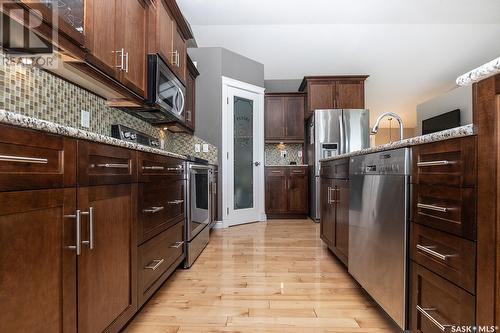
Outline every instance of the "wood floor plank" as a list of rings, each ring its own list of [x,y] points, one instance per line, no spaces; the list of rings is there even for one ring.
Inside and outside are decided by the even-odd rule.
[[[210,243],[191,269],[186,270],[178,269],[143,308],[125,330],[126,333],[331,333],[388,333],[397,332],[394,325],[362,290],[349,274],[346,269],[327,249],[319,238],[319,225],[309,220],[274,220],[263,223],[255,223],[211,232]]]

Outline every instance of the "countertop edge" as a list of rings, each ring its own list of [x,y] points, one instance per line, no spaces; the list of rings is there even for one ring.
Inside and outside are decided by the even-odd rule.
[[[429,143],[436,142],[457,138],[475,135],[476,133],[473,124],[469,124],[451,129],[407,139],[397,142],[395,142],[379,146],[356,151],[349,153],[338,155],[333,157],[319,160],[321,162],[327,162],[350,157],[391,150]]]
[[[309,166],[307,165],[302,164],[300,165],[266,165],[263,167],[304,167],[304,168]]]
[[[62,125],[48,121],[26,116],[0,109],[0,124],[15,126],[23,128],[37,130],[53,134],[79,139],[126,148],[144,152],[167,156],[183,160],[186,160],[186,157],[181,155],[157,148],[150,147],[113,138],[105,135],[99,134],[84,130]]]

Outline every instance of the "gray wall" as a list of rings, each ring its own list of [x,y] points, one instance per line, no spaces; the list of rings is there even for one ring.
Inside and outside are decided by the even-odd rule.
[[[422,120],[423,120],[457,109],[461,109],[461,125],[471,124],[473,122],[472,113],[472,86],[465,87],[460,87],[452,90],[445,94],[436,97],[417,106],[417,135],[421,135],[422,131]]]
[[[266,92],[270,93],[279,92],[294,92],[298,91],[298,89],[302,81],[302,79],[286,79],[284,80],[265,80],[264,85]]]
[[[196,80],[196,105],[195,128],[195,135],[213,144],[218,148],[219,180],[218,184],[219,214],[218,220],[221,220],[222,214],[222,174],[224,171],[222,165],[222,159],[223,155],[222,148],[222,76],[223,76],[264,88],[264,65],[255,61],[223,48],[215,47],[207,48],[189,48],[188,53],[192,60],[197,63],[197,68],[200,74]]]

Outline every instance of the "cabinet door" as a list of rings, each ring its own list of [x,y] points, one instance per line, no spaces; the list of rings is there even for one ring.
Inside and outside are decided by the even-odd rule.
[[[188,72],[186,79],[186,87],[187,92],[185,109],[186,119],[186,126],[193,130],[195,129],[195,95],[196,91],[195,86],[195,77]]]
[[[304,97],[300,96],[292,97],[285,97],[284,101],[285,117],[285,135],[286,139],[304,140],[304,102]]]
[[[117,63],[117,58],[120,58],[120,53],[118,52],[116,40],[116,4],[115,0],[86,0],[85,17],[86,46],[89,50],[87,56],[87,60],[105,73],[118,79],[120,74],[116,69]]]
[[[288,198],[288,211],[292,213],[303,214],[308,214],[308,175],[307,168],[298,168],[289,170],[289,175],[287,184],[288,188],[287,192]]]
[[[120,12],[119,19],[120,21],[118,35],[120,36],[119,47],[124,49],[122,76],[121,79],[122,83],[141,96],[145,96],[146,84],[146,20],[148,8],[143,0],[123,0],[119,2],[120,4]]]
[[[265,140],[283,139],[285,136],[285,114],[284,109],[285,105],[285,101],[284,97],[278,96],[265,96]]]
[[[271,168],[266,170],[266,213],[285,213],[287,209],[287,178],[285,170],[281,169]]]
[[[335,191],[336,195],[334,200],[336,201],[336,221],[335,225],[336,233],[335,246],[338,251],[347,258],[348,254],[349,226],[349,184],[347,180],[335,180]]]
[[[362,109],[365,107],[364,100],[364,82],[354,81],[336,81],[335,86],[335,108],[342,109]]]
[[[0,193],[0,332],[37,332],[72,333],[76,331],[76,250],[68,247],[76,245],[76,219],[64,216],[75,214],[76,206],[76,189],[55,189],[46,190]]]
[[[311,113],[318,109],[330,109],[334,108],[334,90],[335,84],[330,82],[320,83],[322,82],[315,82],[309,84],[308,89],[308,96],[309,100],[308,111]]]
[[[156,35],[156,41],[157,47],[154,51],[158,52],[165,61],[169,62],[170,65],[173,65],[172,61],[173,47],[173,32],[175,28],[174,20],[171,15],[165,4],[163,0],[157,0]]]
[[[132,316],[136,309],[137,302],[136,257],[137,252],[135,222],[136,196],[133,189],[136,185],[128,184],[124,185],[113,185],[86,187],[78,188],[78,205],[83,214],[92,207],[93,215],[92,219],[88,215],[82,215],[82,253],[78,260],[78,331],[82,333],[91,333],[102,332],[107,329],[116,330]],[[87,241],[93,241],[93,249],[90,245]],[[93,235],[89,232],[93,228]]]
[[[333,184],[332,180],[325,178],[321,178],[320,205],[320,223],[321,237],[324,242],[330,247],[334,245],[335,241],[335,205],[332,199],[333,193]]]
[[[186,42],[177,27],[174,27],[173,36],[173,47],[174,57],[173,61],[174,65],[174,71],[181,80],[185,82],[186,76],[186,65],[187,49]]]

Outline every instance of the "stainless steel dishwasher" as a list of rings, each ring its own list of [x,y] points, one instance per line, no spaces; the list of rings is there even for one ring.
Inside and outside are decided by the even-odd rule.
[[[350,169],[349,224],[349,254],[348,271],[372,297],[403,330],[407,328],[407,246],[409,211],[409,198],[410,152],[408,148],[375,153],[351,158]]]

